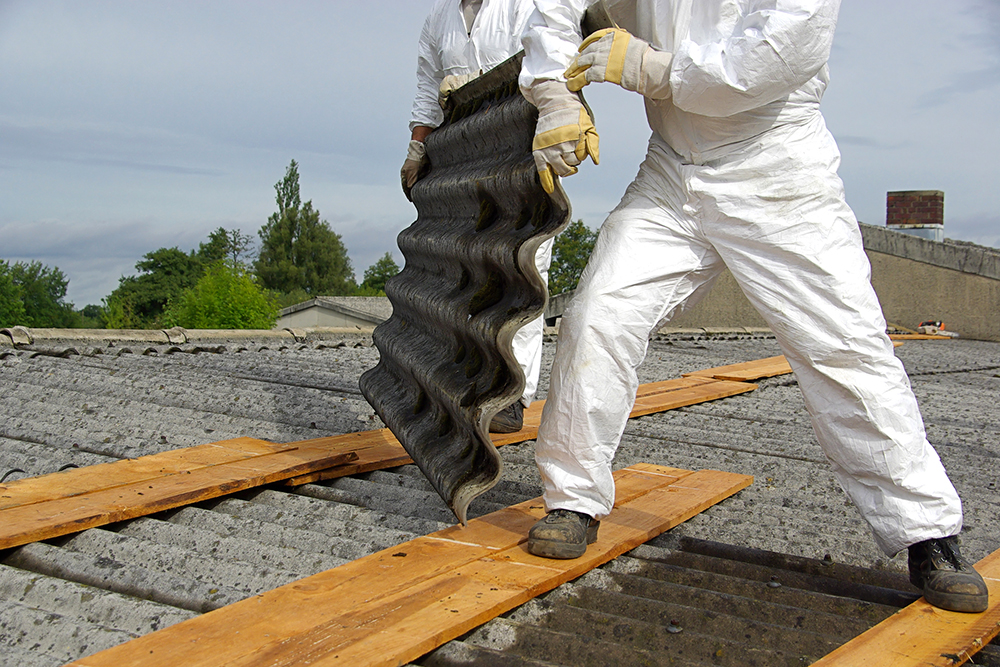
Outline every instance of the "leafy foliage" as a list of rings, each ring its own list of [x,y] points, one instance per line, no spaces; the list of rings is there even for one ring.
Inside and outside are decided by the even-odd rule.
[[[261,249],[254,266],[256,274],[264,288],[286,294],[301,288],[310,296],[353,294],[356,289],[351,264],[341,237],[332,230],[327,222],[320,220],[320,213],[313,208],[311,201],[301,203],[297,163],[292,160],[282,181],[275,185],[278,209],[258,232],[261,242]]]
[[[549,272],[549,291],[553,296],[575,289],[596,242],[598,232],[590,230],[580,219],[571,223],[555,240],[553,246],[552,260]]]
[[[22,289],[13,279],[12,270],[8,262],[0,260],[0,327],[9,327],[23,324],[27,321],[24,307]]]
[[[30,327],[72,327],[78,324],[80,317],[73,309],[73,304],[64,302],[69,281],[58,267],[48,267],[37,261],[27,263],[19,262],[11,265],[6,262],[0,263],[0,315],[4,320],[15,318],[10,324],[18,324]],[[15,304],[16,300],[20,302],[20,309]]]
[[[116,289],[112,294],[102,300],[103,306],[102,316],[105,327],[109,329],[136,329],[143,328],[143,324],[136,315],[130,298],[121,294]]]
[[[276,303],[263,291],[243,266],[236,262],[221,260],[209,265],[201,278],[193,287],[186,290],[170,303],[164,319],[167,326],[178,326],[194,329],[271,329],[278,318],[279,309]]]
[[[255,250],[255,240],[252,235],[244,234],[237,229],[229,230],[220,227],[210,233],[208,241],[200,244],[197,255],[206,265],[221,260],[226,260],[236,264],[245,266],[251,264],[254,258]]]
[[[121,277],[118,286],[105,301],[107,313],[107,323],[110,328],[142,328],[158,326],[168,302],[196,284],[204,270],[204,263],[195,253],[187,254],[176,247],[159,249],[146,254],[135,266],[140,275]]]
[[[387,252],[384,256],[366,270],[364,274],[364,278],[359,288],[358,292],[360,296],[385,296],[385,285],[389,278],[393,277],[400,272],[400,268],[393,259],[391,253]]]

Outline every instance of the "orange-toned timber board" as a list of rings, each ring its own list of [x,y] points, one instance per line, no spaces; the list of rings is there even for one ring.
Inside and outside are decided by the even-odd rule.
[[[990,607],[981,614],[950,612],[933,607],[922,598],[832,652],[815,663],[812,667],[951,667],[965,663],[1000,632],[1000,549],[975,565],[989,587]]]
[[[388,428],[278,445],[247,437],[170,451],[144,457],[64,471],[0,485],[0,550],[162,511],[273,482],[296,485],[397,466],[413,462]],[[756,385],[697,378],[683,378],[640,386],[632,417],[752,391]],[[497,446],[530,440],[536,437],[543,401],[538,401],[525,411],[525,427],[517,433],[492,435]]]
[[[748,392],[756,389],[756,385],[743,382],[730,382],[714,380],[710,378],[678,378],[671,380],[641,385],[630,417],[642,416]],[[350,445],[342,444],[347,438],[358,438],[360,447],[352,447],[360,455],[358,460],[347,465],[298,476],[287,480],[287,485],[299,485],[413,462],[388,429],[379,430],[320,439],[306,442],[324,443],[328,446],[340,449],[351,449]],[[524,411],[524,420],[522,430],[507,434],[490,434],[492,442],[497,447],[536,439],[544,401],[536,401]],[[361,439],[374,439],[376,443],[371,450],[359,448],[369,446],[367,442],[361,445]]]
[[[330,451],[307,442],[278,445],[250,438],[231,440],[127,460],[68,470],[0,485],[0,550],[185,505],[280,480],[314,470],[340,465],[357,458],[352,451]]]
[[[597,542],[578,560],[553,560],[534,557],[524,549],[528,528],[544,514],[539,498],[470,521],[467,527],[456,526],[413,540],[189,620],[71,663],[72,667],[176,667],[326,666],[343,665],[358,667],[405,664],[481,624],[620,555],[750,485],[752,477],[715,471],[692,472],[640,463],[615,473],[618,502],[613,512],[601,523]]]
[[[789,373],[793,371],[784,356],[776,356],[752,361],[701,370],[683,374],[683,377],[701,377],[721,380],[745,382]]]

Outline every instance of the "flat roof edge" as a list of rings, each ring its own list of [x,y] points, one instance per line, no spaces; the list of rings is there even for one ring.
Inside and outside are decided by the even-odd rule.
[[[907,259],[1000,281],[1000,250],[969,243],[939,242],[892,230],[882,227],[860,223],[865,250]]]

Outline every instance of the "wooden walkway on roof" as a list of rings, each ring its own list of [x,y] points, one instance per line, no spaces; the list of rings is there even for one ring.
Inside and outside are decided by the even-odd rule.
[[[578,560],[550,560],[529,555],[525,547],[527,531],[544,513],[540,497],[470,521],[467,527],[457,526],[433,533],[183,622],[71,663],[72,667],[184,667],[251,666],[290,667],[294,665],[366,667],[380,665],[402,665],[497,616],[628,551],[751,484],[750,476],[708,470],[693,472],[640,463],[615,473],[617,500],[614,511],[601,523],[597,542]]]
[[[279,445],[251,438],[240,438],[132,459],[91,466],[0,484],[0,550],[195,503],[276,481],[297,485],[403,465],[413,461],[387,428]],[[683,378],[640,386],[632,416],[639,416],[752,391],[757,385],[700,378]],[[492,434],[496,447],[536,438],[543,402],[539,400],[526,410],[524,429],[513,434]]]
[[[1000,633],[1000,549],[977,563],[975,567],[984,578],[989,589],[990,605],[986,612],[979,614],[951,612],[935,608],[922,598],[837,649],[813,664],[813,667],[951,667],[963,664]]]
[[[331,450],[308,442],[279,445],[251,438],[238,438],[149,456],[84,467],[16,481],[0,486],[0,550],[186,505],[269,483],[309,471],[347,463],[358,458],[355,452]]]

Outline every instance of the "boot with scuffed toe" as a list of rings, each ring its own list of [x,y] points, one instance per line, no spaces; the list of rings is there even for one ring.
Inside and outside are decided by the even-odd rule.
[[[952,611],[977,613],[985,611],[988,606],[988,589],[981,575],[964,560],[959,551],[957,535],[945,538],[927,540],[910,546],[908,550],[908,564],[911,583],[922,590],[928,603],[939,608]]]
[[[491,421],[489,428],[489,432],[494,433],[514,433],[521,430],[523,426],[523,404],[518,400],[506,408],[498,412]]]
[[[564,509],[557,509],[550,512],[530,529],[527,546],[529,553],[542,557],[556,559],[571,559],[580,557],[585,553],[587,545],[596,542],[599,522],[586,514]]]

